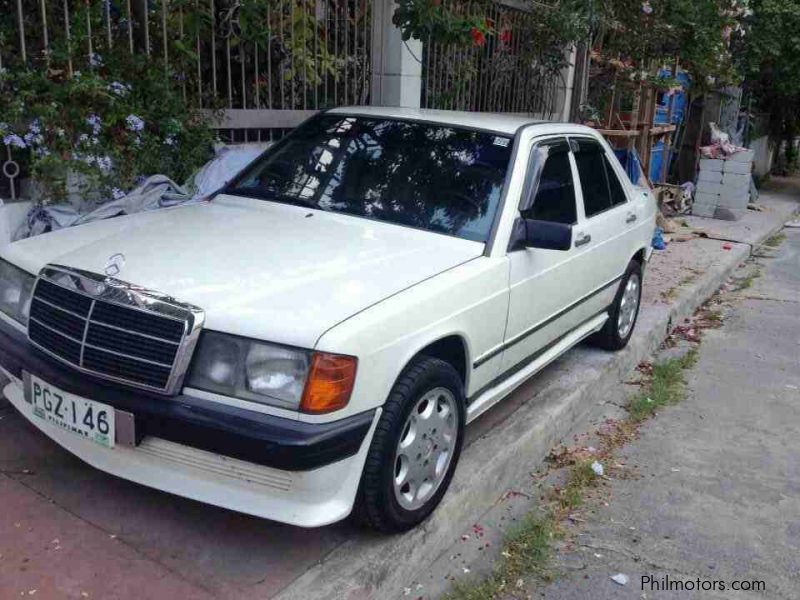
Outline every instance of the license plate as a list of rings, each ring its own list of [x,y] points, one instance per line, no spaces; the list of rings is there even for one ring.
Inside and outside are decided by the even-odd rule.
[[[115,409],[111,406],[83,398],[64,391],[30,374],[26,395],[28,400],[32,405],[32,411],[35,416],[58,427],[109,448],[113,448],[115,444]]]

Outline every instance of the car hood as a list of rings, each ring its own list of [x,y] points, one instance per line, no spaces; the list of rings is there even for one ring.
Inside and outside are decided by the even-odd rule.
[[[313,347],[323,332],[369,306],[437,274],[482,255],[484,244],[372,220],[242,197],[220,196],[211,202],[110,219],[66,229],[16,242],[4,249],[4,257],[34,273],[49,262],[103,274],[112,255],[124,254],[124,265],[116,278],[160,292],[205,309],[206,328],[303,347]]]

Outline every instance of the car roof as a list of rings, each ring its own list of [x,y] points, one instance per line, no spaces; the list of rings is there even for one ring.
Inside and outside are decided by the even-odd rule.
[[[362,106],[347,106],[329,110],[328,114],[343,114],[413,120],[480,129],[512,135],[522,126],[532,124],[547,123],[524,115],[514,114],[487,113],[392,107]]]

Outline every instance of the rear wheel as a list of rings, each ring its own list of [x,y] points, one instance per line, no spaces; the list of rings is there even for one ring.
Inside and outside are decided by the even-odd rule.
[[[412,528],[428,517],[442,499],[452,478],[461,450],[465,420],[463,384],[456,370],[446,362],[436,358],[419,357],[408,366],[395,384],[384,407],[372,441],[364,469],[356,512],[362,522],[371,527],[382,531],[397,532]]]
[[[592,343],[607,350],[620,350],[627,345],[633,333],[638,316],[641,298],[641,286],[643,271],[641,264],[634,259],[629,264],[623,277],[614,302],[609,311],[609,318],[602,329],[591,338]]]

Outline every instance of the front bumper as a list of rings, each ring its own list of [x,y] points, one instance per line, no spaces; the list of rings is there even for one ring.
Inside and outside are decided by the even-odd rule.
[[[165,397],[127,389],[68,369],[36,350],[19,331],[0,320],[0,367],[12,379],[3,391],[6,397],[24,417],[60,445],[96,468],[130,480],[175,494],[254,515],[306,527],[320,526],[345,518],[352,508],[366,454],[379,411],[370,411],[331,423],[311,424],[240,409],[189,396]],[[134,414],[137,443],[135,447],[118,446],[109,449],[60,429],[35,417],[30,404],[25,400],[22,379],[24,370],[66,391]]]

